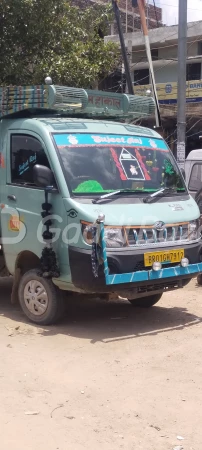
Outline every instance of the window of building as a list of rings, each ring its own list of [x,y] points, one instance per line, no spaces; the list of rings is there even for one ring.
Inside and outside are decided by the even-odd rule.
[[[202,55],[202,41],[199,41],[198,44],[198,50],[197,54],[200,55]]]
[[[187,64],[187,81],[196,80],[200,80],[201,78],[201,63],[194,63],[192,64]]]
[[[149,69],[141,69],[143,70],[134,71],[134,84],[137,85],[148,85],[150,83],[149,76]]]
[[[116,70],[111,74],[102,80],[99,84],[99,89],[102,90],[106,91],[109,90],[113,92],[120,93],[121,93],[125,92],[126,80],[125,74],[122,74],[121,71]]]
[[[189,190],[192,191],[198,191],[202,186],[202,164],[195,163],[192,169],[192,170],[189,183]]]
[[[158,49],[151,49],[151,54],[153,62],[154,61],[159,59],[158,56]]]
[[[50,167],[47,157],[40,141],[32,136],[16,134],[11,136],[11,183],[21,184],[34,185],[33,172],[33,168],[35,164],[38,164]]]

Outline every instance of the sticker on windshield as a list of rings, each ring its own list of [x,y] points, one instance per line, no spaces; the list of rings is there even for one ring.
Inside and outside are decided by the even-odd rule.
[[[115,146],[126,146],[143,148],[144,147],[153,150],[158,149],[169,153],[169,149],[163,139],[152,139],[145,137],[139,137],[132,135],[116,135],[108,134],[110,135],[102,134],[94,134],[94,135],[83,133],[78,134],[58,133],[59,134],[54,133],[53,135],[57,146],[61,147],[65,147],[68,145],[94,145],[94,144],[106,146],[112,145]]]
[[[123,148],[121,152],[119,160],[127,179],[130,180],[145,180],[145,177],[140,165],[136,157],[132,155],[129,151],[124,148]]]

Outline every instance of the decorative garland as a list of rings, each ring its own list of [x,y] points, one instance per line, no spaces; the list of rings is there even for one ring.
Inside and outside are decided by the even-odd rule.
[[[97,228],[96,226],[92,226],[90,230],[92,234],[92,251],[91,255],[92,271],[95,278],[99,277],[98,276],[98,273],[99,265],[97,251],[96,237],[97,233]]]
[[[45,229],[42,235],[43,238],[46,243],[46,247],[43,249],[42,254],[40,260],[41,271],[41,275],[45,278],[53,278],[51,277],[57,278],[60,276],[60,272],[57,263],[56,255],[53,249],[52,250],[51,242],[53,237],[53,233],[49,231],[52,224],[52,220],[45,220],[50,214],[50,210],[52,209],[52,205],[48,201],[48,189],[45,189],[45,203],[42,204],[42,210],[41,215],[42,217],[45,221],[44,226],[45,224]]]
[[[92,269],[93,274],[95,278],[98,278],[98,275],[99,267],[103,262],[101,255],[102,254],[102,250],[99,244],[100,243],[96,243],[97,230],[97,226],[95,225],[91,227],[89,231],[91,231],[92,237],[92,251],[91,255]]]

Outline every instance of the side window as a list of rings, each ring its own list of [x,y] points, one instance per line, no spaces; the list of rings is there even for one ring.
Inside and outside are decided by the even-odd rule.
[[[25,135],[16,134],[11,136],[11,183],[34,185],[33,174],[33,168],[35,164],[38,164],[46,166],[50,168],[50,166],[44,150],[39,140],[31,136]]]
[[[197,191],[202,188],[202,164],[195,163],[193,167],[191,173],[189,184],[189,190],[192,191]]]

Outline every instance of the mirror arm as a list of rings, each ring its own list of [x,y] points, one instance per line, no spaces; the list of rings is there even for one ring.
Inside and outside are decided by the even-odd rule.
[[[48,203],[48,195],[54,188],[54,186],[48,186],[44,189],[45,193],[45,202]]]

